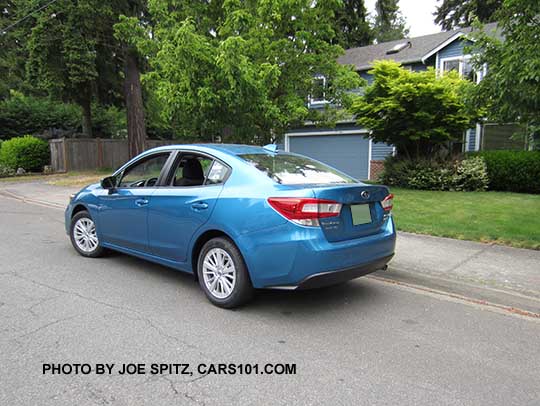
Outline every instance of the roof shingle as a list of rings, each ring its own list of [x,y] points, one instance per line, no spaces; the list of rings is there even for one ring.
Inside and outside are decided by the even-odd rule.
[[[371,68],[373,61],[378,60],[392,60],[404,64],[408,64],[422,61],[422,57],[454,36],[459,33],[467,34],[471,32],[472,28],[469,27],[412,38],[401,39],[368,46],[353,48],[346,50],[344,55],[338,58],[339,64],[353,65],[357,71],[363,71]],[[411,46],[391,55],[386,52],[398,44],[410,42]],[[485,30],[489,32],[497,29],[497,23],[485,24]]]

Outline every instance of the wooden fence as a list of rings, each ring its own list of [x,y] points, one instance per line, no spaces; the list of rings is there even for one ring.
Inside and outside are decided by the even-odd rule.
[[[104,168],[115,169],[128,161],[129,157],[127,140],[109,139],[69,139],[63,138],[49,141],[51,160],[51,165],[54,172],[80,171],[87,170],[92,170]],[[174,144],[179,142],[172,140],[168,141],[158,140],[146,140],[146,149],[153,148],[158,146]]]

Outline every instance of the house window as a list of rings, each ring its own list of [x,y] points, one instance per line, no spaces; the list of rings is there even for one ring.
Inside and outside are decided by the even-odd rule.
[[[309,105],[317,104],[321,104],[328,103],[325,97],[326,88],[327,84],[325,76],[320,75],[316,75],[313,80],[312,88],[309,100]]]
[[[469,80],[473,82],[477,83],[481,80],[481,75],[477,75],[472,64],[470,56],[460,56],[460,57],[441,59],[441,74],[444,74],[446,72],[454,71],[458,72],[461,77]]]
[[[456,59],[452,59],[454,60],[447,60],[443,62],[443,73],[446,72],[456,71],[459,72],[460,70],[460,60]]]

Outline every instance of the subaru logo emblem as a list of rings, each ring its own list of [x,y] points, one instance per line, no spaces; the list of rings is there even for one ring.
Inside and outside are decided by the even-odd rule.
[[[362,191],[361,193],[361,197],[365,199],[368,199],[370,196],[369,192],[365,191]]]

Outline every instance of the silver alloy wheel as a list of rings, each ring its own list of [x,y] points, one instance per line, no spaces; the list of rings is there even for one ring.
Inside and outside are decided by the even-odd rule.
[[[231,295],[234,289],[236,281],[236,269],[233,261],[230,255],[224,250],[220,248],[213,248],[207,252],[204,258],[202,267],[204,282],[206,287],[211,294],[213,296],[219,299],[224,299]]]
[[[82,217],[75,224],[73,230],[73,236],[76,244],[78,248],[82,251],[86,253],[91,253],[98,247],[99,241],[96,234],[96,230],[94,222],[90,218]]]

